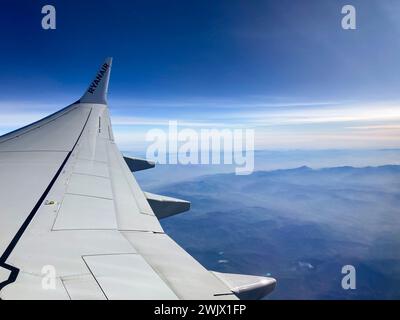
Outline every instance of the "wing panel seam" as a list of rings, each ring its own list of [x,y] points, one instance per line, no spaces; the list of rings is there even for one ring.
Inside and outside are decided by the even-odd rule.
[[[34,207],[31,211],[28,216],[19,229],[3,253],[0,258],[0,266],[10,271],[11,272],[7,280],[0,283],[0,291],[6,286],[16,281],[17,278],[20,271],[17,267],[5,263],[18,243],[20,239],[33,219],[48,194],[61,173],[65,165],[69,159],[82,135],[85,129],[89,119],[92,112],[92,108],[91,108],[85,123],[71,151],[67,155],[55,175],[52,179],[42,195],[39,199]]]

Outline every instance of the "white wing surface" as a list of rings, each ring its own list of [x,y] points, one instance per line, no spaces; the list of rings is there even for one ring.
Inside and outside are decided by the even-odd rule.
[[[276,286],[273,278],[214,273],[207,270],[165,234],[158,220],[189,209],[190,202],[143,192],[131,172],[154,167],[153,163],[140,159],[124,158],[115,144],[106,100],[112,60],[108,58],[102,65],[95,78],[82,98],[71,105],[35,123],[0,137],[0,299],[220,299],[259,298],[270,292]]]

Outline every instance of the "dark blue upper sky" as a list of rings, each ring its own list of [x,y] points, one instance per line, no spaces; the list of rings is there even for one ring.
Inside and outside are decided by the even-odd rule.
[[[283,97],[310,97],[314,99],[366,99],[397,98],[400,85],[399,58],[399,1],[350,1],[357,9],[357,31],[345,31],[340,28],[341,7],[349,1],[204,1],[149,0],[145,1],[23,1],[1,2],[0,19],[1,97],[12,93],[23,94],[32,91],[37,95],[80,92],[104,57],[110,55],[115,58],[111,94],[146,97],[173,96],[230,97],[252,95]],[[55,5],[57,12],[57,29],[53,31],[41,30],[41,6],[49,3]]]
[[[153,116],[179,118],[183,106],[188,119],[198,119],[201,112],[211,114],[213,122],[227,120],[229,113],[235,119],[242,119],[243,112],[252,112],[252,119],[266,116],[254,112],[261,105],[266,108],[278,105],[284,109],[294,105],[319,107],[320,111],[328,105],[339,105],[369,103],[400,101],[400,2],[395,0],[380,0],[345,1],[337,0],[267,1],[165,0],[127,1],[105,0],[67,1],[17,1],[2,1],[0,12],[0,101],[68,103],[77,99],[87,86],[99,65],[106,56],[114,56],[110,88],[110,103],[114,115],[126,116],[132,114],[143,117]],[[357,30],[346,30],[341,29],[341,7],[349,2],[357,9]],[[41,7],[46,4],[55,5],[57,12],[57,29],[50,31],[41,29]],[[9,109],[17,108],[11,103]],[[0,107],[5,111],[7,104]]]

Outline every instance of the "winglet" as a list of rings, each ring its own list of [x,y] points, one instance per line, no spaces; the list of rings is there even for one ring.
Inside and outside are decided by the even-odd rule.
[[[112,62],[112,57],[108,57],[101,66],[94,79],[89,86],[85,93],[78,102],[82,103],[90,103],[103,104],[107,104],[107,94],[111,68]]]

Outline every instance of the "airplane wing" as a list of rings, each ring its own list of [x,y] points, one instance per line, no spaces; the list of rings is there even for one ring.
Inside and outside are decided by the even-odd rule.
[[[143,192],[131,172],[153,167],[154,163],[143,159],[124,158],[115,143],[106,100],[112,60],[108,58],[101,66],[90,86],[80,100],[39,121],[0,137],[0,299],[219,299],[260,298],[275,288],[275,280],[271,278],[213,272],[206,269],[173,241],[164,231],[160,224],[159,219],[188,210],[190,202]]]

